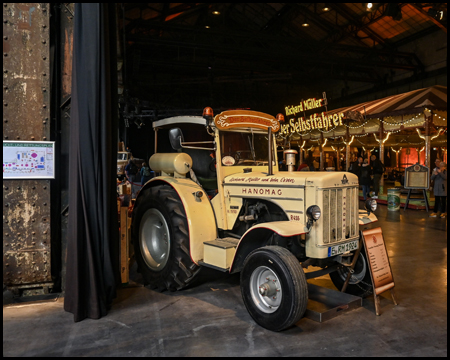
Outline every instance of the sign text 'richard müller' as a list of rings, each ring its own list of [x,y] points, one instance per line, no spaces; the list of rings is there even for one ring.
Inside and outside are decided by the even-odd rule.
[[[332,115],[328,115],[324,112],[311,114],[308,119],[305,115],[305,117],[293,118],[289,119],[289,123],[281,125],[280,134],[289,134],[295,132],[302,132],[317,129],[323,129],[328,130],[343,124],[342,120],[344,117],[344,113],[337,113]],[[303,112],[307,110],[310,110],[324,106],[324,99],[317,100],[313,98],[301,102],[295,106],[286,106],[285,109],[287,116]]]

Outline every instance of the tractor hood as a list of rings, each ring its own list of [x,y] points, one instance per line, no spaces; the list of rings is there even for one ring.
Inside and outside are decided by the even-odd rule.
[[[242,185],[247,186],[251,185],[264,186],[280,186],[285,187],[290,186],[295,187],[316,186],[325,188],[332,187],[342,187],[358,185],[358,179],[356,175],[348,172],[328,172],[324,171],[318,172],[301,171],[297,172],[279,172],[269,176],[265,173],[259,172],[240,173],[227,176],[224,180],[224,185]]]

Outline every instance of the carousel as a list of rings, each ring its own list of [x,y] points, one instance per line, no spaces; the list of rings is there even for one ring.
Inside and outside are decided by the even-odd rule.
[[[374,154],[386,165],[386,171],[380,185],[381,201],[388,187],[402,187],[405,168],[418,163],[432,169],[436,157],[447,162],[447,86],[434,86],[334,110],[326,111],[327,99],[309,99],[301,102],[296,106],[286,106],[286,118],[278,137],[279,150],[293,149],[298,151],[299,163],[307,162],[314,163],[317,170],[340,171],[348,170],[356,156],[362,156],[370,160],[370,155]]]

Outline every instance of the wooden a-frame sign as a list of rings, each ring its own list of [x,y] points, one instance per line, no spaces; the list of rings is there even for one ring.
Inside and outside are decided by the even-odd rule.
[[[373,229],[362,231],[363,236],[364,246],[369,264],[371,279],[372,277],[373,290],[376,315],[380,315],[380,300],[379,295],[388,290],[390,291],[394,305],[398,305],[395,298],[394,289],[394,281],[382,232],[381,227]]]

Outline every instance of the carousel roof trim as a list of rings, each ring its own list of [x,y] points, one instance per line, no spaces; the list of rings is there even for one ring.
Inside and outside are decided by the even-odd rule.
[[[369,118],[389,116],[410,113],[416,113],[423,110],[428,107],[430,107],[434,110],[447,110],[447,86],[436,85],[430,87],[411,91],[406,93],[389,96],[385,98],[370,101],[347,107],[332,110],[328,112],[329,115],[342,112],[346,113],[349,111],[357,111]]]

